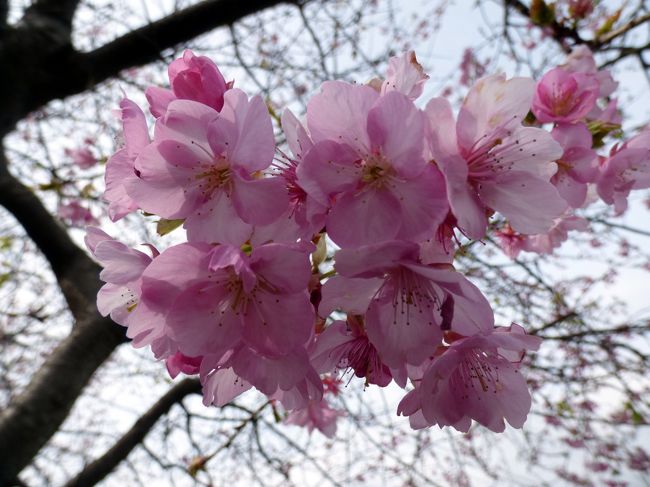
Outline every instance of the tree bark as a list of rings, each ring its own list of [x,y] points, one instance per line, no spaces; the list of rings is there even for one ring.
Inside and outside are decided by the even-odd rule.
[[[89,464],[76,476],[66,483],[64,487],[87,487],[96,485],[118,466],[120,462],[127,458],[132,450],[141,443],[160,418],[168,412],[173,405],[180,402],[187,396],[201,391],[200,382],[196,379],[185,379],[172,387],[144,414],[131,427],[106,453]]]
[[[34,193],[9,173],[7,160],[0,146],[0,202],[21,224],[49,262],[75,319],[75,326],[72,332],[51,354],[23,392],[19,394],[8,408],[0,413],[0,486],[9,485],[32,460],[39,450],[59,428],[95,371],[125,339],[123,329],[109,320],[98,315],[95,304],[96,294],[101,284],[98,278],[99,267],[72,241],[66,231],[48,211]],[[8,27],[0,39],[0,64],[3,73],[0,82],[0,137],[12,130],[17,122],[49,101],[82,92],[128,68],[143,65],[158,59],[161,51],[221,26],[231,24],[245,16],[283,2],[283,0],[207,0],[133,31],[94,51],[87,53],[77,52],[57,30],[43,29],[41,24],[29,21],[28,15],[59,12],[63,25],[73,18],[75,1],[56,2],[43,0],[33,4],[33,10],[15,27]]]

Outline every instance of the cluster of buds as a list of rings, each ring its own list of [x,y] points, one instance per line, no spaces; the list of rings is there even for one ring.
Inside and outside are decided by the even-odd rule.
[[[100,276],[106,283],[97,296],[100,311],[125,327],[135,347],[150,346],[157,359],[165,360],[170,374],[198,374],[203,385],[204,404],[222,406],[253,387],[289,411],[288,421],[333,434],[338,413],[323,398],[324,386],[347,372],[381,388],[392,382],[409,390],[397,409],[417,429],[435,424],[467,431],[474,420],[495,432],[524,425],[532,401],[519,367],[525,352],[539,348],[540,338],[526,334],[522,326],[495,327],[493,310],[479,289],[452,265],[460,238],[481,239],[487,234],[489,218],[498,214],[509,243],[539,240],[556,232],[585,203],[588,185],[596,183],[603,200],[621,207],[631,188],[648,187],[648,135],[641,135],[616,149],[609,158],[600,158],[593,149],[591,126],[617,123],[614,107],[597,105],[614,90],[611,76],[597,71],[589,52],[576,51],[563,66],[550,71],[537,85],[531,78],[484,77],[472,86],[456,118],[447,99],[437,97],[416,106],[428,78],[412,52],[391,59],[385,78],[360,85],[328,80],[308,104],[305,124],[287,109],[280,120],[289,150],[277,148],[271,117],[263,100],[234,87],[208,58],[187,52],[169,65],[170,89],[151,87],[146,93],[155,123],[152,138],[144,112],[128,98],[120,104],[125,146],[107,161],[105,194],[110,218],[115,221],[136,210],[160,217],[159,225],[184,226],[187,242],[146,253],[127,247],[97,228],[89,228],[85,242],[104,268]]]

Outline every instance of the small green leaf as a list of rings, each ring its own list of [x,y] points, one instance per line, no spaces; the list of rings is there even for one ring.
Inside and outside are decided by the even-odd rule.
[[[167,235],[174,230],[179,227],[184,223],[184,219],[173,219],[175,220],[160,219],[157,223],[156,232],[161,236]]]
[[[596,32],[596,36],[599,37],[610,32],[613,28],[615,24],[619,19],[621,15],[622,9],[620,9],[610,16],[606,18],[602,25],[598,28]]]
[[[530,7],[529,13],[531,21],[538,26],[547,26],[552,24],[556,20],[555,4],[548,4],[543,0],[533,0]]]
[[[13,237],[0,237],[0,250],[9,250],[13,241]]]
[[[0,287],[10,280],[11,277],[11,273],[2,273],[4,274],[0,274]]]

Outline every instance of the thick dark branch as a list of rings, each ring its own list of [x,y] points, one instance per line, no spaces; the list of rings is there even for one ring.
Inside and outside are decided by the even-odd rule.
[[[68,25],[72,24],[72,19],[80,1],[81,0],[37,0],[30,5],[26,10],[24,16],[25,18],[30,16],[37,15],[50,17]]]
[[[278,4],[284,3],[288,0],[250,0],[243,2],[239,0],[206,0],[196,5],[170,15],[158,21],[131,32],[90,53],[82,54],[81,61],[86,67],[90,83],[95,84],[115,75],[125,69],[146,64],[159,59],[161,50],[172,47],[218,27],[229,25],[248,15]]]
[[[0,34],[6,28],[8,15],[8,0],[0,0]]]
[[[16,218],[50,263],[63,293],[75,318],[76,324],[72,332],[51,354],[23,392],[0,415],[0,486],[6,485],[29,463],[38,451],[57,430],[94,372],[120,343],[125,341],[123,328],[98,315],[95,304],[95,297],[100,285],[98,278],[99,267],[73,242],[65,230],[46,209],[36,195],[9,173],[5,155],[0,144],[0,203]]]
[[[20,471],[29,464],[40,449],[58,429],[95,371],[109,356],[116,347],[125,340],[122,330],[109,319],[98,317],[90,317],[77,322],[71,333],[51,354],[31,380],[26,389],[10,403],[9,407],[0,413],[0,480],[0,486],[4,486],[17,477]]]
[[[9,173],[6,157],[0,144],[0,205],[7,209],[23,227],[28,235],[43,254],[50,264],[73,315],[77,319],[96,314],[94,306],[96,292],[100,286],[98,279],[99,267],[71,239],[64,227],[52,216],[33,192]]]
[[[140,444],[161,417],[168,412],[173,405],[179,402],[189,394],[200,392],[201,388],[200,382],[196,379],[185,379],[175,385],[150,408],[146,413],[142,415],[126,433],[102,456],[86,466],[78,475],[66,483],[64,487],[79,487],[94,486],[108,475],[119,463],[125,459],[136,446]]]
[[[131,67],[141,66],[159,59],[162,51],[188,41],[217,27],[229,25],[248,15],[290,0],[206,0],[130,32],[92,52],[80,53],[74,50],[70,44],[59,40],[53,43],[51,38],[29,28],[18,29],[5,44],[5,51],[0,47],[0,67],[7,69],[0,78],[0,105],[4,108],[0,112],[0,136],[12,130],[17,122],[33,111],[51,101],[83,92]]]
[[[20,223],[49,261],[76,320],[72,333],[55,349],[24,390],[0,416],[0,486],[5,486],[16,479],[21,470],[31,462],[39,450],[58,429],[95,371],[124,339],[123,329],[107,319],[99,317],[95,309],[95,295],[99,287],[98,268],[86,254],[72,242],[67,233],[48,212],[34,193],[9,173],[5,154],[0,145],[0,202]],[[16,122],[51,100],[82,92],[127,68],[148,63],[158,58],[161,50],[185,41],[219,26],[230,24],[251,13],[282,2],[282,0],[208,0],[130,33],[91,53],[81,54],[66,45],[47,49],[47,38],[33,36],[31,26],[26,25],[15,31],[0,46],[0,65],[4,70],[0,80],[0,107],[0,135],[9,132]]]

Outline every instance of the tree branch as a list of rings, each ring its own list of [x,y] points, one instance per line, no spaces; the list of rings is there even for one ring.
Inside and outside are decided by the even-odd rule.
[[[105,361],[116,347],[125,340],[123,331],[109,319],[94,316],[77,322],[70,335],[60,343],[33,377],[26,389],[9,404],[8,408],[0,412],[0,486],[4,486],[17,477],[21,470],[30,463],[40,449],[58,429],[69,413],[76,399],[81,393],[97,368]]]
[[[160,52],[221,26],[229,25],[248,15],[291,0],[205,0],[196,5],[186,8],[131,32],[91,52],[79,53],[68,44],[53,43],[47,38],[39,43],[34,40],[38,37],[31,29],[21,29],[0,51],[0,66],[11,68],[6,70],[0,78],[0,105],[3,109],[0,113],[0,136],[12,130],[16,123],[30,113],[51,101],[83,92],[129,68],[145,65],[160,58]]]
[[[98,279],[100,267],[92,261],[88,255],[73,242],[65,229],[48,211],[36,195],[9,172],[8,163],[1,143],[0,146],[0,205],[7,209],[23,227],[28,235],[37,246],[50,264],[72,313],[76,320],[96,314],[95,301],[97,292],[101,284]]]
[[[592,48],[593,43],[594,42],[582,39],[576,30],[565,26],[554,20],[547,26],[551,30],[552,36],[558,43],[565,52],[570,52],[570,47],[564,42],[569,39],[576,44],[584,44]],[[532,21],[529,8],[519,0],[504,0],[504,8],[512,8],[520,14],[530,20]]]
[[[8,0],[0,0],[0,34],[5,30],[7,26],[8,12]]]
[[[16,218],[50,263],[76,321],[72,333],[58,345],[24,390],[0,416],[0,487],[15,480],[22,469],[29,464],[40,449],[58,429],[95,371],[125,339],[122,328],[97,314],[95,305],[96,293],[100,285],[97,266],[70,238],[66,231],[49,213],[35,194],[9,173],[7,160],[0,143],[0,203]],[[18,120],[51,100],[82,92],[127,68],[148,63],[158,58],[161,50],[185,41],[221,25],[228,25],[251,13],[282,2],[282,0],[208,0],[127,34],[93,52],[81,54],[64,45],[48,49],[33,49],[43,42],[28,24],[17,31],[0,46],[0,65],[8,68],[0,79],[0,135],[9,132]],[[75,2],[64,2],[69,6]],[[48,1],[41,5],[55,3]]]
[[[176,384],[147,411],[132,426],[105,454],[89,464],[75,477],[66,483],[64,487],[79,487],[94,486],[103,479],[122,461],[127,458],[131,451],[140,444],[159,419],[168,412],[173,405],[181,401],[188,395],[200,392],[201,386],[198,379],[186,379]]]
[[[37,0],[27,8],[21,22],[31,25],[37,28],[46,28],[50,29],[54,28],[64,34],[69,41],[72,26],[72,22],[74,14],[79,4],[79,0]]]
[[[647,13],[639,17],[632,19],[622,26],[618,28],[613,30],[606,34],[598,37],[596,44],[599,47],[607,44],[618,37],[623,35],[638,26],[646,22],[650,21],[650,13]]]
[[[249,0],[245,2],[238,0],[208,0],[170,15],[160,20],[133,31],[89,53],[81,54],[81,63],[86,67],[90,83],[95,84],[115,75],[125,69],[146,64],[158,59],[162,50],[172,47],[218,27],[229,25],[248,15],[287,1],[288,0]]]
[[[101,284],[98,278],[99,268],[70,238],[65,230],[46,209],[36,195],[9,173],[5,154],[0,143],[0,203],[15,217],[49,262],[76,322],[73,332],[58,345],[32,379],[27,387],[0,415],[0,485],[4,485],[14,478],[31,460],[38,451],[56,431],[67,416],[75,401],[95,371],[119,344],[125,341],[123,328],[98,314],[95,303],[97,291]]]

